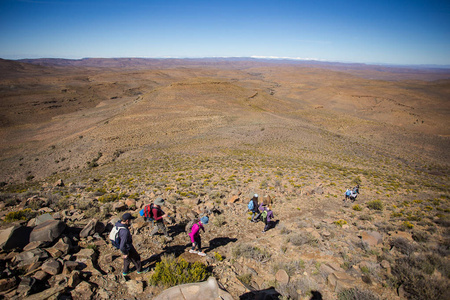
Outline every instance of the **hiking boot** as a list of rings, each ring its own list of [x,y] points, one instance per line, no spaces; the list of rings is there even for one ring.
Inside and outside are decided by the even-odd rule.
[[[137,274],[143,274],[148,272],[149,270],[148,266],[147,268],[143,269],[142,270],[137,272]]]
[[[190,249],[192,250],[189,250],[189,253],[197,254],[199,252],[195,250]]]
[[[201,256],[205,256],[207,255],[203,252],[198,252],[198,255]]]

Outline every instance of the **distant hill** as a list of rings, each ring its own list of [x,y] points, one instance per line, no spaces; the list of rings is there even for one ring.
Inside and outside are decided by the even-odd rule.
[[[371,79],[400,80],[433,80],[446,79],[450,78],[450,68],[441,68],[430,66],[405,66],[373,65],[357,63],[348,63],[285,59],[247,58],[185,58],[181,59],[173,58],[94,58],[72,59],[50,58],[42,58],[38,59],[27,59],[17,60],[17,62],[36,65],[53,67],[57,66],[62,67],[120,68],[139,69],[160,69],[186,67],[210,67],[232,69],[244,69],[258,67],[291,66],[319,68],[350,73],[363,77]]]

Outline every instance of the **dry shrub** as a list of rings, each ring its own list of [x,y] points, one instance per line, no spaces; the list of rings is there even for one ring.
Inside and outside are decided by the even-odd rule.
[[[347,289],[342,291],[338,294],[338,300],[378,300],[380,299],[377,295],[370,291],[356,287],[356,288]]]
[[[397,250],[403,254],[410,256],[415,250],[416,252],[416,247],[407,240],[408,239],[402,238],[395,238],[390,241],[390,245],[391,247],[395,247]]]
[[[429,275],[430,272],[434,271],[433,261],[427,258],[422,257],[413,257],[411,256],[398,259],[393,267],[392,272],[396,278],[397,282],[396,281],[397,286],[402,286],[407,294],[408,292],[408,299],[412,299],[416,300],[423,299],[433,300],[444,299],[450,291],[449,287],[444,280],[441,279],[434,276]]]
[[[290,234],[288,237],[287,241],[292,243],[293,245],[297,246],[301,246],[306,244],[312,246],[317,246],[319,241],[313,236],[308,232],[299,232],[301,233]]]
[[[267,250],[246,244],[238,244],[237,246],[232,249],[232,256],[236,258],[239,257],[243,257],[256,260],[257,261],[264,261],[270,258],[271,256],[269,252]]]

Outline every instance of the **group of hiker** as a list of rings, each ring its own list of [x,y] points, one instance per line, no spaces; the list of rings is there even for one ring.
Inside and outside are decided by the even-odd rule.
[[[351,189],[349,187],[346,191],[344,195],[345,197],[343,201],[345,202],[345,201],[349,200],[353,202],[355,201],[359,193],[359,185],[356,185],[355,187]]]
[[[133,263],[136,268],[137,273],[140,274],[148,272],[149,268],[143,269],[140,256],[133,245],[132,236],[129,230],[132,220],[136,218],[129,213],[125,213],[115,224],[109,235],[112,245],[121,251],[124,262],[122,273],[124,279],[129,274],[129,270],[130,263]],[[153,223],[153,229],[149,235],[152,236],[161,231],[168,240],[172,240],[173,238],[169,236],[167,228],[164,221],[165,218],[171,217],[163,211],[162,207],[165,203],[165,199],[158,197],[154,202],[146,206],[140,211],[140,215],[147,221]],[[205,231],[204,225],[208,224],[209,220],[208,216],[202,216],[202,217],[188,224],[186,229],[191,240],[192,246],[189,252],[197,254],[201,256],[206,256],[206,254],[202,251],[201,242],[200,230]]]
[[[125,213],[116,223],[111,231],[109,237],[113,246],[120,250],[124,261],[122,274],[125,279],[130,271],[130,263],[133,263],[136,268],[137,273],[140,274],[147,272],[149,268],[143,269],[140,256],[134,247],[131,233],[129,227],[135,217],[129,213]],[[157,197],[154,202],[146,206],[140,211],[140,215],[147,221],[153,223],[153,228],[149,236],[153,236],[161,231],[168,240],[174,239],[169,236],[164,220],[171,217],[162,210],[165,203],[164,198]],[[274,216],[271,208],[272,204],[269,197],[268,200],[259,202],[258,194],[254,194],[247,207],[252,213],[251,222],[263,221],[265,225],[262,232],[265,232],[271,228]],[[207,256],[202,250],[201,231],[205,232],[205,227],[209,222],[208,216],[203,216],[188,223],[185,229],[189,236],[192,246],[188,253],[197,254],[200,256]]]
[[[265,223],[265,226],[262,232],[264,233],[265,232],[271,228],[274,217],[272,209],[272,205],[270,200],[266,201],[267,203],[263,201],[260,202],[262,203],[258,203],[258,198],[259,200],[258,194],[254,194],[252,198],[248,204],[248,208],[251,213],[251,220],[252,222],[256,222],[261,221]]]

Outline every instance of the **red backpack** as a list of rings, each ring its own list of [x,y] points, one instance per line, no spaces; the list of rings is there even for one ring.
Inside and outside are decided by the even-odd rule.
[[[152,211],[154,207],[153,208],[153,204],[154,203],[150,204],[144,207],[144,217],[153,219],[153,213]]]

